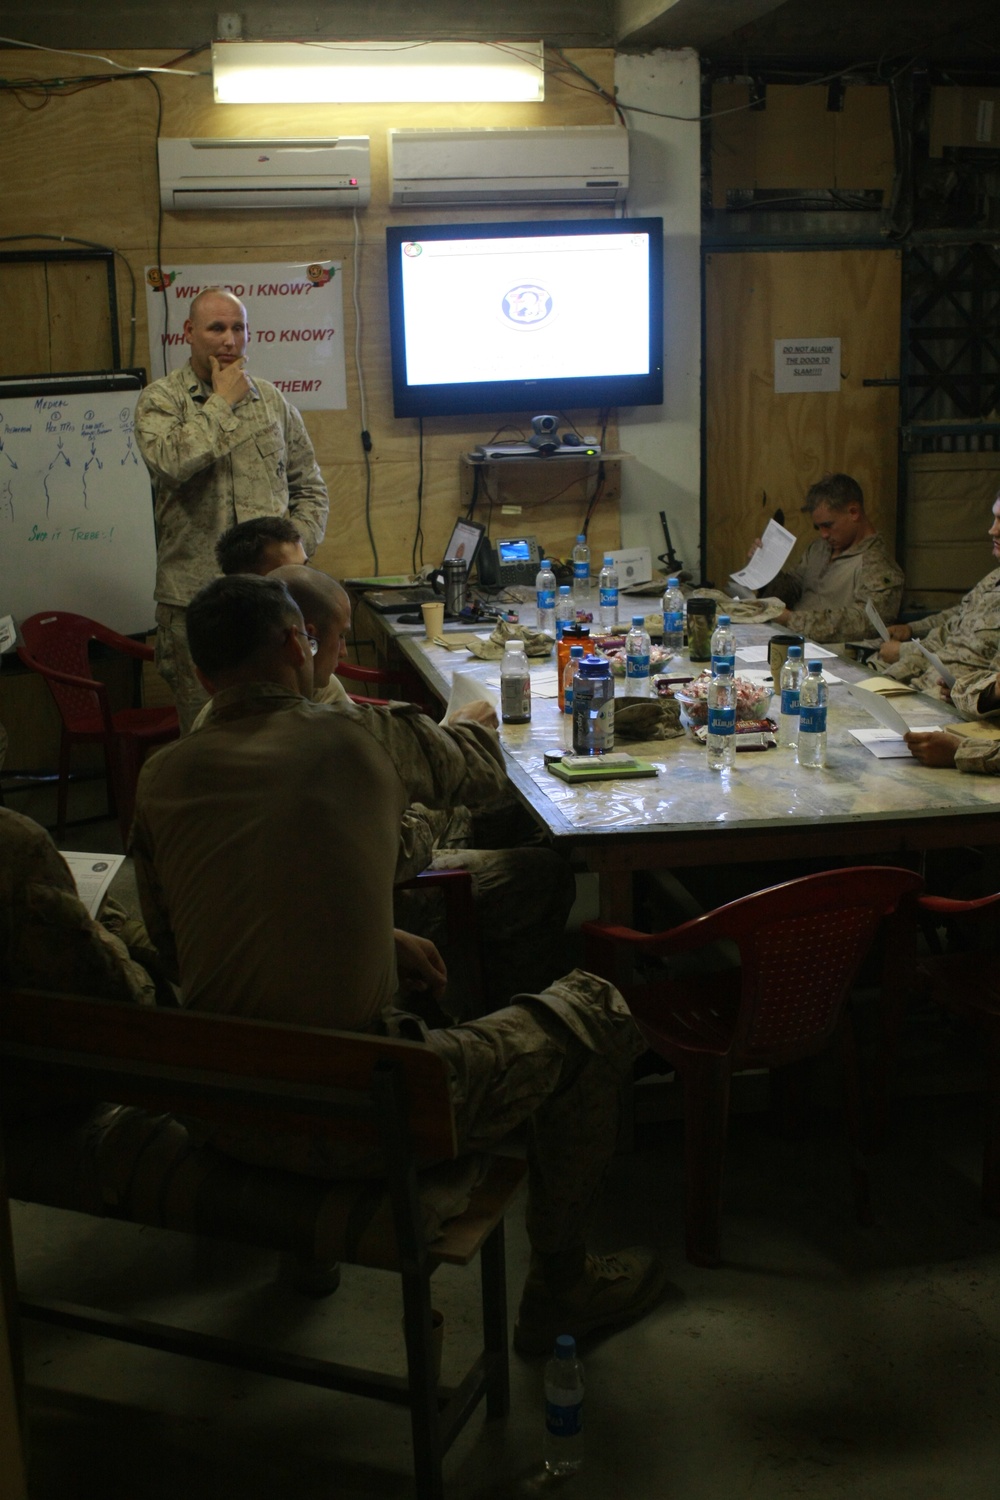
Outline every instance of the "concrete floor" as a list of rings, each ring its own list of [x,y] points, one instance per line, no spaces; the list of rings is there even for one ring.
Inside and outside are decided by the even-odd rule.
[[[758,1080],[747,1080],[730,1133],[722,1266],[709,1272],[688,1265],[682,1251],[680,1130],[671,1085],[644,1084],[635,1153],[615,1160],[593,1239],[596,1250],[642,1241],[660,1245],[673,1264],[674,1292],[651,1317],[585,1350],[587,1455],[583,1472],[564,1487],[579,1500],[711,1500],[809,1495],[814,1500],[996,1500],[1000,1393],[1000,1226],[981,1218],[978,1201],[981,1130],[974,1046],[938,1017],[924,1013],[909,1028],[890,1147],[873,1162],[874,1228],[855,1226],[838,1120],[820,1114],[803,1141],[783,1141],[758,1109]],[[251,1500],[345,1500],[412,1495],[408,1418],[395,1409],[25,1323],[34,1500],[204,1500],[234,1493]],[[402,1371],[401,1308],[393,1280],[347,1267],[338,1294],[310,1303],[276,1281],[276,1257],[15,1204],[16,1250],[23,1293],[82,1300]],[[542,1362],[512,1358],[512,1413],[503,1424],[475,1415],[446,1461],[447,1494],[457,1500],[531,1496],[553,1488],[541,1473]],[[444,1267],[434,1278],[434,1302],[445,1314],[444,1378],[458,1372],[478,1311],[476,1275]],[[511,1316],[528,1259],[521,1214],[507,1217]],[[117,835],[107,824],[71,830],[64,847],[114,849]]]

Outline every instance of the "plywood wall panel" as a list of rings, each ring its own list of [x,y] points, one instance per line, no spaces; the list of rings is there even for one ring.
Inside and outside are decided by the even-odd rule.
[[[7,233],[75,235],[115,247],[136,277],[135,360],[155,376],[162,373],[149,351],[144,282],[145,268],[156,260],[159,213],[155,146],[158,88],[164,135],[244,137],[361,134],[371,138],[373,191],[371,207],[359,211],[361,342],[373,476],[373,520],[383,567],[408,567],[415,514],[418,425],[392,416],[385,280],[384,227],[409,218],[387,208],[386,130],[391,126],[522,126],[614,123],[612,106],[556,61],[550,69],[544,106],[218,107],[213,99],[207,51],[181,65],[200,76],[155,75],[154,81],[125,79],[67,96],[57,95],[31,114],[8,94],[0,95],[0,125],[6,148],[0,156],[0,192]],[[322,560],[341,573],[370,571],[371,561],[363,514],[364,476],[359,391],[354,365],[354,225],[347,211],[163,214],[160,232],[162,262],[205,263],[335,260],[343,262],[348,410],[308,412],[304,417],[337,510]],[[53,313],[49,285],[25,279],[23,295],[5,297],[7,346],[36,349],[48,359],[52,326],[55,346],[93,366],[105,364],[104,287],[96,282],[57,315]],[[425,423],[425,531],[433,558],[465,499],[462,453],[490,437],[506,417],[437,418]],[[532,498],[531,527],[554,549],[566,551],[584,514],[589,488],[581,482],[556,501]],[[534,206],[519,209],[419,211],[419,217],[439,222],[590,216],[588,209],[546,210]],[[594,519],[594,551],[619,542],[616,474]],[[585,48],[569,55],[609,93],[613,90],[613,52]],[[52,76],[53,59],[16,52],[0,54],[5,76]],[[116,265],[123,357],[129,356],[129,288],[125,266]],[[112,55],[127,66],[165,64],[169,53],[121,52]],[[57,70],[62,77],[101,70],[89,61],[60,57]],[[596,413],[567,413],[583,432],[595,430]],[[527,414],[521,414],[509,435],[527,431]],[[69,297],[60,281],[60,308]]]
[[[718,113],[712,124],[712,201],[715,208],[725,209],[728,189],[790,189],[841,188],[847,190],[881,188],[887,203],[893,180],[894,157],[888,88],[877,86],[846,86],[841,110],[829,110],[826,86],[770,85],[766,91],[766,108],[749,110],[750,91],[747,84],[717,84],[712,90],[712,110]]]
[[[805,490],[827,470],[850,472],[862,485],[871,517],[892,546],[895,535],[896,487],[897,391],[889,387],[864,387],[866,378],[893,378],[898,372],[899,254],[895,251],[717,253],[706,258],[706,404],[707,574],[717,582],[744,564],[748,547],[778,506],[784,510],[786,526],[804,542],[812,539],[811,523],[799,512]],[[774,394],[773,385],[773,340],[832,336],[842,339],[842,379],[839,393]]]

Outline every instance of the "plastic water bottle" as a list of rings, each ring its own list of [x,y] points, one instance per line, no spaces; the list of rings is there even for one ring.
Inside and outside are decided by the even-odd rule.
[[[729,616],[720,614],[711,642],[711,667],[713,675],[720,671],[723,665],[727,665],[731,675],[735,673],[735,638],[732,630]]]
[[[576,615],[575,606],[569,585],[560,585],[555,603],[555,618],[554,622],[557,640],[561,637],[566,625],[575,621]]]
[[[546,1365],[544,1377],[545,1393],[545,1423],[544,1458],[546,1471],[553,1476],[569,1476],[580,1471],[583,1458],[583,1366],[577,1357],[575,1339],[568,1335],[561,1335],[556,1339],[553,1355]]]
[[[555,628],[555,602],[556,580],[549,561],[543,558],[535,581],[537,624],[538,630],[554,634]]]
[[[515,639],[506,641],[500,676],[501,696],[501,718],[504,723],[520,724],[529,722],[531,717],[530,673],[523,640]]]
[[[736,690],[731,668],[723,662],[713,676],[708,688],[707,699],[707,752],[709,769],[724,771],[732,769],[735,757],[736,704]]]
[[[573,711],[574,683],[579,664],[584,654],[584,649],[582,645],[575,645],[570,647],[570,658],[565,667],[563,680],[564,714],[572,715]]]
[[[607,630],[614,630],[617,620],[619,593],[619,579],[611,555],[605,555],[601,572],[599,576],[599,617],[601,626]]]
[[[800,720],[796,754],[799,765],[814,768],[826,767],[827,717],[827,684],[822,674],[822,663],[818,661],[808,662],[808,674],[803,678],[800,689]]]
[[[572,553],[573,575],[573,599],[579,607],[589,605],[591,596],[590,563],[590,551],[585,534],[580,533],[577,537]]]
[[[683,648],[684,621],[685,605],[678,578],[670,576],[662,600],[663,620],[663,649],[672,656],[679,655]]]
[[[780,703],[779,742],[782,747],[795,748],[799,730],[799,706],[801,682],[803,673],[802,650],[801,646],[790,646],[780,674]]]
[[[626,669],[625,696],[648,697],[651,691],[650,674],[650,657],[651,643],[649,633],[645,630],[644,617],[636,614],[632,619],[632,626],[626,638]]]

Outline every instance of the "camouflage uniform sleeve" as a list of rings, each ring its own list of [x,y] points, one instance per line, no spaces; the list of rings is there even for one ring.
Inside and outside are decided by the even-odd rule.
[[[146,465],[155,476],[172,484],[182,484],[252,437],[270,431],[271,420],[264,400],[240,404],[246,408],[239,416],[223,397],[213,394],[200,406],[190,403],[182,389],[173,385],[168,377],[150,385],[142,392],[136,407],[135,432],[138,445]]]
[[[950,690],[951,701],[966,720],[993,719],[997,717],[998,711],[996,706],[984,712],[979,708],[979,701],[983,692],[997,683],[1000,672],[1000,658],[995,658],[993,662],[986,668],[956,672],[956,679]]]
[[[916,621],[910,622],[911,634],[914,639],[924,639],[930,634],[944,627],[947,623],[960,609],[962,605],[955,605],[945,610]]]
[[[407,792],[408,800],[434,808],[461,804],[474,809],[490,804],[509,788],[497,733],[478,724],[439,725],[410,704],[393,704],[386,707],[372,707],[349,703],[342,711],[352,713],[390,755]]]
[[[325,535],[329,509],[328,492],[314,454],[313,447],[300,414],[294,407],[287,406],[286,443],[289,513],[300,533],[306,553],[311,556]]]
[[[871,601],[885,622],[895,622],[899,611],[904,579],[903,572],[879,544],[863,551],[855,585],[855,603],[844,608],[793,612],[786,626],[818,643],[868,637],[873,633],[865,611],[866,602]]]
[[[989,742],[978,740],[964,740],[956,752],[955,764],[960,771],[975,774],[1000,775],[1000,740]]]
[[[802,593],[802,584],[797,570],[779,572],[767,587],[767,594],[780,599],[790,608],[797,602]]]

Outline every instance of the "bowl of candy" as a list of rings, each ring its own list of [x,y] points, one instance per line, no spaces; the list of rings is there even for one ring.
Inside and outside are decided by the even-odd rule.
[[[772,696],[772,688],[737,676],[734,680],[737,695],[736,708],[737,721],[756,720],[764,717]],[[693,725],[700,725],[707,722],[707,695],[711,677],[707,672],[700,677],[673,689],[672,695],[680,705],[684,714]]]
[[[627,654],[624,644],[616,646],[600,644],[597,649],[610,661],[612,676],[623,679],[626,675],[626,658]],[[650,651],[650,669],[651,675],[664,671],[673,658],[673,654],[660,645],[652,644]]]

